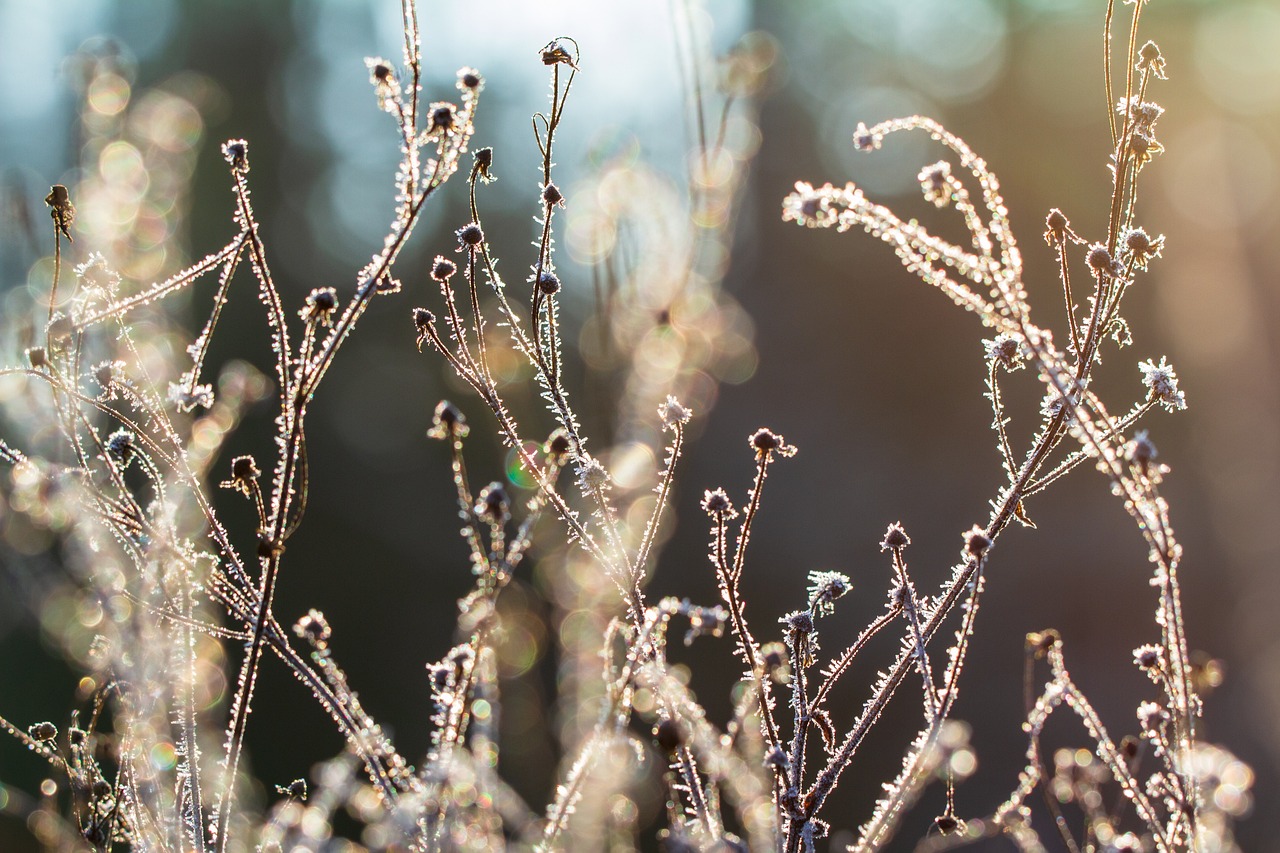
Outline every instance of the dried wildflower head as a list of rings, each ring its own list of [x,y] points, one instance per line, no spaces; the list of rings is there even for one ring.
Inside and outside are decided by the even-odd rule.
[[[870,151],[879,149],[883,140],[882,135],[872,133],[865,124],[860,122],[857,126],[852,138],[854,146],[859,150],[866,151]]]
[[[114,461],[122,466],[127,466],[133,459],[137,450],[135,442],[136,438],[133,432],[122,427],[111,434],[107,439],[105,447],[107,455]]]
[[[784,625],[788,636],[805,636],[811,634],[814,630],[813,616],[809,610],[796,610],[785,615],[778,620]]]
[[[455,263],[441,255],[437,255],[434,260],[431,271],[431,277],[438,282],[444,282],[451,278],[457,271],[457,267]]]
[[[48,353],[44,347],[31,347],[26,350],[26,354],[29,365],[34,369],[38,370],[49,365]]]
[[[1179,390],[1177,377],[1172,365],[1167,364],[1166,358],[1162,356],[1158,365],[1149,359],[1138,364],[1142,375],[1142,384],[1149,389],[1150,395],[1159,402],[1162,407],[1169,411],[1182,410],[1186,408],[1185,395]]]
[[[1048,246],[1056,248],[1062,246],[1069,238],[1074,240],[1078,239],[1071,229],[1069,221],[1059,208],[1052,208],[1046,217],[1046,230],[1043,235]]]
[[[301,639],[305,640],[313,646],[322,648],[331,636],[332,630],[323,613],[313,608],[298,620],[293,627],[294,633]]]
[[[58,733],[57,727],[51,722],[45,721],[33,725],[29,727],[28,732],[32,739],[43,743],[47,743],[56,740]]]
[[[993,339],[983,341],[987,360],[999,364],[1007,371],[1013,371],[1025,367],[1020,342],[1017,338],[1007,333],[1001,333]]]
[[[457,73],[457,85],[461,90],[477,93],[483,89],[484,81],[480,73],[475,69],[468,66],[460,69]]]
[[[50,214],[57,230],[71,242],[72,238],[69,230],[74,221],[76,212],[75,208],[70,199],[66,186],[59,184],[53,185],[44,201],[50,208]]]
[[[561,428],[557,428],[548,438],[544,446],[544,450],[556,464],[561,464],[573,446],[568,432]]]
[[[456,105],[446,102],[434,102],[429,107],[427,113],[429,122],[426,134],[427,138],[446,138],[452,136],[456,130],[458,122]]]
[[[611,482],[609,473],[599,461],[588,454],[580,454],[578,462],[577,474],[580,487],[587,492],[595,492],[609,488]]]
[[[191,412],[197,407],[207,409],[212,407],[214,400],[214,394],[211,383],[196,383],[192,374],[188,373],[183,375],[180,382],[171,382],[168,387],[168,400],[182,412]]]
[[[429,309],[418,307],[413,310],[414,325],[417,332],[416,344],[420,352],[424,341],[434,337],[434,328],[435,316]]]
[[[1117,277],[1123,274],[1123,268],[1113,257],[1107,246],[1101,243],[1095,243],[1090,245],[1086,258],[1088,266],[1096,277]]]
[[[563,207],[565,202],[563,195],[555,183],[549,183],[543,188],[541,196],[544,207],[549,208],[556,206]]]
[[[940,161],[922,169],[917,176],[925,199],[940,208],[946,207],[952,202],[951,165],[945,161]]]
[[[499,482],[492,482],[481,490],[478,496],[474,510],[478,517],[503,525],[510,517],[510,499],[503,485]]]
[[[1124,235],[1124,244],[1135,267],[1146,271],[1149,261],[1160,256],[1163,249],[1165,239],[1163,235],[1153,238],[1141,228],[1133,228],[1126,231]]]
[[[1167,79],[1165,61],[1157,44],[1153,41],[1148,40],[1139,50],[1139,59],[1135,67],[1142,72],[1149,72],[1154,76],[1160,79]]]
[[[230,165],[233,172],[239,174],[246,174],[250,169],[247,155],[248,143],[243,139],[231,139],[223,144],[221,150],[225,161]]]
[[[564,64],[577,71],[575,54],[577,53],[576,43],[572,54],[567,47],[565,43],[573,43],[572,39],[561,38],[553,40],[543,47],[540,53],[543,64],[549,66]]]
[[[900,522],[895,522],[889,525],[883,538],[880,544],[882,551],[887,550],[895,550],[902,549],[910,545],[911,541]]]
[[[550,296],[558,293],[561,287],[561,283],[557,275],[551,269],[544,269],[537,275],[537,287],[540,292],[545,295]]]
[[[1028,633],[1025,639],[1026,649],[1038,658],[1042,658],[1061,643],[1060,633],[1054,629]]]
[[[775,768],[781,771],[785,774],[790,766],[790,761],[787,752],[779,745],[773,745],[764,755],[763,762],[765,766]]]
[[[220,487],[233,489],[248,497],[252,497],[258,478],[262,475],[256,464],[256,460],[251,455],[237,456],[232,460],[231,471],[231,478],[220,483]]]
[[[497,179],[491,172],[494,153],[492,147],[485,147],[475,151],[474,158],[473,177],[477,174],[485,184]]]
[[[1139,647],[1133,651],[1133,656],[1135,664],[1141,669],[1150,671],[1162,668],[1163,658],[1163,652],[1161,648],[1154,645],[1148,644]]]
[[[708,515],[717,520],[730,520],[737,517],[737,512],[728,496],[721,487],[714,490],[706,490],[700,506]]]
[[[460,250],[467,250],[474,251],[484,242],[484,235],[483,231],[478,223],[472,222],[459,229],[455,232],[460,244]]]
[[[775,433],[767,428],[761,428],[749,437],[749,444],[756,453],[757,458],[771,458],[773,453],[788,457],[796,454],[796,447],[786,444],[782,436]]]
[[[333,313],[337,305],[337,297],[335,288],[331,287],[314,288],[306,298],[304,306],[299,312],[300,317],[307,323],[326,326],[330,325]]]
[[[366,57],[365,63],[370,72],[370,82],[374,85],[379,109],[389,112],[393,112],[398,109],[398,102],[401,92],[401,87],[390,62],[380,57]]]
[[[964,549],[965,555],[982,559],[992,544],[992,540],[981,527],[976,525],[963,534],[965,542]]]
[[[460,439],[466,437],[469,433],[469,427],[463,414],[454,404],[447,400],[441,400],[436,407],[433,414],[432,425],[428,432],[429,437],[439,439]]]
[[[834,612],[834,601],[846,594],[851,588],[851,582],[848,576],[838,572],[822,571],[814,571],[809,574],[810,585],[808,590],[810,611],[819,616],[829,615]]]
[[[676,397],[669,395],[664,402],[658,406],[658,414],[664,426],[669,429],[685,425],[689,422],[692,416],[691,410],[681,404]]]
[[[1142,430],[1135,433],[1133,440],[1126,445],[1125,452],[1126,459],[1132,464],[1141,470],[1146,471],[1158,455],[1157,449],[1151,440],[1147,430]]]
[[[96,382],[102,390],[103,394],[109,396],[114,396],[115,390],[121,382],[124,376],[124,363],[116,360],[105,360],[92,367],[92,373]]]

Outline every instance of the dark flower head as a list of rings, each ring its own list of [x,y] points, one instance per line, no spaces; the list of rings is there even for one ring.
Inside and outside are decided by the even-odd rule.
[[[457,126],[456,106],[446,102],[435,102],[430,105],[429,109],[430,123],[428,129],[428,136],[437,136],[446,137],[452,135]]]
[[[560,291],[561,285],[559,278],[553,271],[545,269],[538,275],[537,286],[539,290],[546,295],[553,295]]]
[[[1046,218],[1046,230],[1044,234],[1044,239],[1048,245],[1055,248],[1064,244],[1068,238],[1077,239],[1066,216],[1058,208],[1052,208]]]
[[[891,550],[904,548],[910,545],[911,541],[900,522],[896,522],[889,525],[881,542],[881,550]]]
[[[564,198],[557,186],[553,183],[548,183],[544,188],[542,192],[542,199],[544,206],[549,208],[558,205],[563,207],[564,203]]]
[[[1139,49],[1139,60],[1136,64],[1137,70],[1147,72],[1160,79],[1166,79],[1166,64],[1158,46],[1154,41],[1148,41]]]
[[[247,142],[242,139],[232,139],[223,144],[222,151],[224,158],[235,173],[244,174],[249,171],[249,165],[247,157]]]
[[[1149,437],[1148,431],[1142,430],[1135,433],[1133,440],[1126,446],[1126,455],[1129,462],[1144,470],[1157,458],[1158,454],[1156,447]]]
[[[705,491],[701,504],[702,509],[713,518],[729,520],[737,517],[737,513],[730,499],[722,488]]]
[[[494,153],[492,147],[485,147],[476,151],[474,157],[473,177],[477,174],[485,184],[492,181],[497,178],[491,172]]]
[[[127,466],[134,456],[136,450],[134,433],[125,428],[120,428],[109,436],[106,443],[106,451],[108,456],[121,465]]]
[[[775,433],[767,428],[761,428],[749,437],[749,444],[756,452],[758,458],[770,457],[775,452],[783,456],[791,456],[795,454],[797,448],[786,444],[782,436]]]
[[[329,325],[337,303],[336,290],[332,287],[314,288],[307,297],[303,308],[299,312],[301,317],[308,322]]]
[[[26,350],[27,359],[31,367],[37,370],[48,365],[48,354],[44,347],[32,347]]]
[[[460,88],[473,92],[477,92],[483,89],[484,82],[483,78],[476,69],[469,67],[464,67],[458,71],[458,84]]]
[[[441,400],[433,413],[432,426],[428,433],[429,437],[442,439],[451,438],[457,439],[467,437],[469,430],[466,419],[459,409],[447,400]]]
[[[437,255],[434,260],[431,272],[431,277],[437,281],[441,282],[445,282],[455,274],[457,270],[456,264],[443,256]]]
[[[35,740],[39,742],[45,743],[53,741],[57,738],[58,731],[56,726],[50,722],[46,721],[32,725],[28,730],[29,735]]]
[[[865,124],[860,122],[857,126],[853,135],[853,144],[858,150],[867,151],[877,150],[881,146],[882,138],[880,135],[872,133]]]
[[[562,462],[572,447],[571,441],[568,433],[562,429],[557,429],[549,436],[545,446],[545,452],[552,457],[555,462]]]
[[[484,240],[484,234],[479,224],[472,222],[459,229],[455,232],[462,247],[473,250],[481,244]]]
[[[555,39],[547,44],[541,51],[541,59],[544,65],[551,66],[559,64],[564,64],[577,71],[575,56],[566,48],[565,41],[572,43],[572,39]]]
[[[510,515],[510,500],[506,491],[502,484],[498,482],[493,482],[480,491],[474,510],[479,517],[498,523],[505,523]]]
[[[976,525],[964,534],[965,544],[965,551],[968,555],[980,559],[984,556],[992,544],[991,540],[983,529]]]

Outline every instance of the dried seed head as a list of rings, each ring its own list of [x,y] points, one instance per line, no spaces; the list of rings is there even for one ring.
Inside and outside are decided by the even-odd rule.
[[[304,306],[298,314],[305,322],[328,326],[331,322],[333,313],[337,305],[337,297],[335,288],[331,287],[314,288],[306,298]]]
[[[1087,256],[1087,264],[1095,275],[1113,277],[1118,273],[1117,265],[1107,247],[1099,242],[1090,246]]]
[[[1022,356],[1020,341],[1015,337],[1007,333],[1001,333],[993,339],[983,340],[987,360],[998,363],[1007,371],[1017,370],[1025,366]]]
[[[477,516],[501,524],[506,522],[510,516],[510,500],[504,486],[499,482],[492,482],[480,491],[474,510]]]
[[[574,55],[570,53],[562,40],[557,39],[548,43],[541,51],[541,59],[544,65],[551,66],[559,64],[563,64],[577,70]]]
[[[1164,235],[1153,238],[1141,228],[1132,228],[1125,232],[1124,239],[1124,244],[1132,259],[1135,266],[1146,271],[1149,261],[1161,255],[1164,245]]]
[[[251,455],[237,456],[232,460],[231,471],[231,479],[220,484],[226,488],[232,488],[248,497],[252,496],[256,482],[261,475],[261,471],[257,467],[255,459]]]
[[[47,366],[49,363],[47,352],[44,347],[32,347],[26,350],[26,355],[30,366],[34,369],[39,369]]]
[[[952,199],[952,189],[950,181],[951,173],[951,165],[945,161],[940,161],[925,168],[917,175],[925,200],[931,202],[939,208],[948,206]]]
[[[801,636],[811,634],[814,629],[813,615],[807,610],[797,610],[782,616],[780,621],[786,628],[789,634]]]
[[[308,794],[308,788],[304,779],[294,779],[287,787],[282,790],[286,795],[296,800],[305,801]]]
[[[882,139],[880,135],[872,133],[865,124],[860,122],[857,126],[852,138],[854,146],[859,150],[866,151],[870,151],[878,149],[881,145]]]
[[[1056,248],[1064,244],[1069,237],[1075,237],[1070,228],[1070,223],[1064,214],[1057,208],[1052,208],[1046,217],[1046,230],[1044,234],[1044,239],[1049,246]]]
[[[558,464],[562,463],[572,447],[570,436],[564,429],[558,428],[549,436],[544,446],[545,452]]]
[[[52,186],[44,201],[50,208],[50,214],[57,230],[70,241],[72,238],[69,230],[75,219],[75,208],[70,199],[68,189],[63,185],[57,184]]]
[[[455,263],[441,255],[437,255],[434,260],[431,272],[431,277],[438,282],[444,282],[451,278],[457,271],[457,267]]]
[[[483,78],[476,69],[469,67],[463,67],[458,72],[458,84],[460,88],[474,92],[480,92],[483,88],[484,82]]]
[[[113,793],[113,789],[110,783],[103,779],[99,779],[92,785],[92,793],[95,799],[101,800],[105,799]]]
[[[538,276],[537,281],[538,290],[545,295],[549,296],[558,293],[561,287],[561,283],[557,275],[552,271],[548,269],[544,269]]]
[[[1139,49],[1139,61],[1135,64],[1138,71],[1149,72],[1159,79],[1167,79],[1166,72],[1166,64],[1158,46],[1155,42],[1149,40]]]
[[[413,315],[415,327],[421,336],[434,324],[435,320],[434,314],[426,308],[419,307],[414,309]]]
[[[430,105],[428,112],[429,116],[429,124],[427,132],[427,137],[447,137],[452,135],[457,127],[457,109],[454,104],[446,102],[435,102]]]
[[[1025,640],[1025,645],[1028,651],[1034,652],[1036,658],[1042,658],[1049,651],[1061,643],[1060,634],[1054,629],[1049,629],[1044,631],[1027,633]]]
[[[462,248],[473,250],[481,244],[484,240],[484,234],[479,224],[472,222],[455,231]]]
[[[775,745],[766,752],[763,761],[765,766],[779,769],[785,773],[790,764],[789,758],[785,750],[779,745]]]
[[[756,452],[757,458],[771,457],[771,453],[777,453],[783,456],[790,456],[795,454],[797,448],[786,444],[782,436],[775,433],[767,428],[761,428],[749,437],[749,444]]]
[[[108,437],[106,444],[107,455],[122,466],[127,466],[134,457],[136,450],[134,433],[126,428],[119,428]]]
[[[958,831],[961,827],[961,823],[954,815],[948,814],[943,814],[936,818],[934,822],[934,826],[941,835],[949,835]]]
[[[911,541],[900,522],[894,522],[888,526],[887,530],[880,544],[882,551],[887,550],[895,550],[904,548],[910,545]]]
[[[834,613],[834,602],[846,594],[851,588],[851,582],[848,576],[838,572],[822,571],[814,571],[809,574],[810,585],[808,590],[809,596],[809,611],[819,616],[828,615]]]
[[[666,399],[658,408],[658,414],[664,426],[669,429],[688,424],[692,417],[692,411],[681,403],[675,396],[669,394]]]
[[[493,162],[493,149],[490,147],[485,147],[476,151],[474,157],[475,162],[474,169],[474,173],[479,175],[484,182],[489,182],[497,178],[491,174],[491,170]]]
[[[29,726],[28,733],[31,738],[39,742],[46,743],[53,741],[57,738],[58,731],[56,726],[50,722],[46,721]]]
[[[82,745],[87,738],[87,734],[82,728],[72,726],[68,731],[68,740],[72,747],[77,747]]]
[[[1142,430],[1135,433],[1133,440],[1126,447],[1126,456],[1129,462],[1142,470],[1146,470],[1158,455],[1156,447],[1149,437],[1148,431]]]
[[[232,139],[223,144],[222,151],[225,160],[231,167],[233,173],[246,174],[249,170],[247,155],[248,143],[243,139]]]
[[[542,201],[545,207],[550,208],[554,206],[564,206],[564,198],[557,186],[553,183],[549,183],[542,189]]]
[[[1121,741],[1119,745],[1119,752],[1126,761],[1133,761],[1139,754],[1141,744],[1138,738],[1132,735],[1126,735]]]
[[[727,520],[737,518],[737,513],[730,499],[722,488],[705,491],[701,504],[702,509],[713,518]]]
[[[438,403],[433,413],[432,426],[428,433],[429,437],[441,439],[460,439],[466,437],[469,433],[469,428],[462,412],[448,400],[443,400]]]
[[[992,541],[981,527],[976,525],[964,534],[965,546],[965,552],[969,555],[981,559],[992,545]]]
[[[1149,389],[1150,395],[1160,403],[1162,407],[1169,411],[1182,410],[1186,408],[1185,395],[1179,390],[1177,377],[1172,365],[1168,365],[1164,356],[1157,366],[1151,359],[1139,363],[1139,368],[1142,374],[1142,383]]]
[[[1152,645],[1144,645],[1134,650],[1133,656],[1135,664],[1140,668],[1146,670],[1153,670],[1161,667],[1163,659],[1163,654],[1159,647]]]

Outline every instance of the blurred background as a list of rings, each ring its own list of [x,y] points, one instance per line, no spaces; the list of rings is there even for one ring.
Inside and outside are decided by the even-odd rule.
[[[744,583],[758,633],[802,602],[809,569],[845,571],[856,589],[823,633],[828,650],[840,649],[881,606],[891,570],[877,546],[887,524],[900,519],[914,541],[909,556],[919,586],[932,590],[948,574],[965,529],[984,520],[1002,478],[985,399],[980,325],[902,270],[888,248],[864,235],[803,231],[780,220],[780,202],[796,182],[855,181],[903,215],[927,215],[914,176],[944,154],[922,135],[898,137],[870,157],[849,144],[855,124],[915,113],[931,115],[967,140],[998,174],[1023,252],[1037,320],[1062,332],[1062,300],[1054,260],[1040,238],[1046,211],[1058,206],[1086,239],[1102,238],[1110,189],[1101,35],[1104,4],[1095,0],[862,0],[797,4],[718,0],[699,13],[699,30],[720,54],[749,30],[768,32],[780,48],[759,111],[759,151],[748,175],[725,269],[726,289],[746,310],[731,329],[741,343],[699,399],[696,433],[677,484],[680,526],[668,543],[651,588],[711,604],[716,596],[697,499],[721,484],[742,500],[753,472],[745,436],[766,424],[801,449],[771,476]],[[85,153],[82,102],[107,121],[143,92],[157,92],[151,142],[170,152],[188,216],[143,210],[126,280],[149,282],[226,243],[232,199],[217,144],[234,136],[250,140],[255,204],[287,305],[323,284],[347,290],[386,230],[397,151],[390,120],[376,109],[363,57],[399,54],[399,4],[351,0],[30,2],[0,1],[0,310],[19,310],[47,286],[50,247],[43,194],[92,174],[137,188],[148,181],[136,144]],[[1157,128],[1166,151],[1144,172],[1139,224],[1167,238],[1165,251],[1126,299],[1134,346],[1105,352],[1099,389],[1114,412],[1142,395],[1137,361],[1167,355],[1180,375],[1190,409],[1146,423],[1171,474],[1164,487],[1183,546],[1184,610],[1194,648],[1221,662],[1223,685],[1209,696],[1201,735],[1243,757],[1256,771],[1254,816],[1238,828],[1243,850],[1280,850],[1265,814],[1280,812],[1280,535],[1279,242],[1280,6],[1274,2],[1163,0],[1145,11],[1142,37],[1158,41],[1170,71],[1148,95],[1167,109]],[[443,446],[423,438],[435,402],[449,395],[476,423],[472,467],[478,481],[501,477],[504,466],[481,408],[414,345],[406,314],[426,285],[426,265],[468,218],[460,180],[428,212],[397,268],[411,293],[377,303],[313,406],[311,499],[276,600],[282,622],[318,607],[336,628],[335,650],[366,705],[393,729],[407,756],[426,751],[429,692],[422,667],[451,645],[456,600],[470,586]],[[475,2],[422,10],[428,99],[451,97],[454,70],[471,64],[486,75],[475,144],[495,146],[498,182],[484,190],[487,229],[513,278],[530,262],[539,174],[528,116],[546,105],[547,80],[537,52],[553,36],[572,35],[583,56],[555,153],[572,223],[576,186],[604,163],[645,161],[679,181],[690,149],[671,12],[665,3]],[[1073,674],[1116,734],[1134,730],[1133,708],[1151,687],[1131,663],[1131,649],[1154,638],[1145,546],[1102,477],[1084,468],[1026,505],[1039,530],[1009,529],[989,562],[987,594],[957,714],[972,723],[980,768],[956,795],[961,815],[986,815],[1012,786],[1023,757],[1022,643],[1027,631],[1058,627]],[[0,710],[13,721],[64,720],[73,706],[73,674],[7,579],[0,605]],[[255,773],[283,785],[341,746],[327,719],[281,667],[267,667],[248,742]],[[828,816],[838,831],[854,829],[918,723],[918,708],[903,700]],[[505,774],[535,803],[546,797],[555,748],[510,726],[545,713],[551,687],[536,681],[508,712]],[[728,641],[709,641],[690,660],[699,697],[723,721],[734,672]],[[258,306],[244,288],[223,322],[244,335],[214,354],[268,363]],[[591,250],[567,237],[559,261],[571,326],[589,314]],[[1018,373],[1008,385],[1014,442],[1029,440],[1040,395],[1032,376]],[[0,773],[6,783],[35,786],[38,762],[0,742]],[[271,411],[255,411],[229,451],[268,446]],[[528,668],[547,671],[548,624],[527,625]],[[57,571],[33,546],[5,556],[14,572]],[[86,221],[71,252],[82,255],[113,223]],[[538,572],[526,573],[511,595],[540,599]],[[86,65],[106,62],[114,71],[85,91]],[[0,822],[0,847],[21,850],[21,834]],[[834,708],[859,708],[855,674]],[[1066,743],[1084,740],[1065,716],[1053,730]],[[193,329],[204,321],[203,290],[189,310]]]

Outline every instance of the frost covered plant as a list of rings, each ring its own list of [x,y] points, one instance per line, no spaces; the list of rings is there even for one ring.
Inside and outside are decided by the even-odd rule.
[[[802,184],[783,202],[783,217],[811,228],[862,229],[890,245],[905,267],[998,333],[985,345],[996,444],[1007,478],[987,522],[965,533],[965,545],[948,581],[931,597],[916,594],[902,560],[906,536],[892,526],[886,540],[898,573],[890,600],[907,623],[897,660],[874,686],[864,711],[808,784],[792,780],[800,807],[783,810],[782,832],[787,850],[809,847],[818,812],[872,730],[885,704],[915,669],[923,681],[924,726],[906,754],[902,772],[888,787],[852,850],[877,850],[892,836],[902,812],[914,802],[955,700],[993,545],[1011,521],[1031,526],[1024,501],[1087,460],[1108,478],[1149,546],[1159,639],[1135,652],[1135,662],[1152,676],[1160,696],[1140,707],[1141,738],[1155,745],[1147,762],[1116,747],[1095,711],[1069,677],[1056,631],[1028,637],[1029,660],[1047,659],[1051,675],[1028,714],[1028,765],[1012,797],[987,820],[961,821],[949,801],[930,849],[967,843],[985,835],[1003,834],[1023,849],[1042,849],[1031,828],[1031,792],[1046,780],[1037,744],[1044,721],[1063,703],[1076,712],[1095,748],[1094,786],[1115,784],[1133,810],[1135,832],[1120,832],[1121,816],[1096,807],[1100,799],[1069,787],[1045,798],[1069,849],[1206,850],[1233,849],[1218,807],[1203,796],[1195,722],[1201,711],[1181,613],[1177,569],[1181,553],[1158,485],[1168,468],[1151,464],[1156,452],[1145,430],[1124,438],[1138,420],[1157,405],[1172,412],[1187,407],[1175,373],[1163,357],[1138,364],[1146,396],[1115,417],[1091,389],[1107,338],[1124,347],[1132,341],[1119,311],[1123,296],[1163,248],[1164,237],[1152,237],[1136,223],[1138,175],[1163,149],[1153,135],[1162,108],[1145,100],[1151,81],[1165,78],[1165,64],[1152,41],[1139,48],[1136,36],[1143,2],[1133,4],[1122,99],[1113,97],[1110,32],[1113,8],[1108,4],[1106,40],[1107,102],[1120,105],[1111,119],[1113,184],[1106,234],[1092,244],[1077,234],[1057,208],[1047,215],[1045,241],[1057,255],[1065,306],[1065,330],[1058,335],[1033,320],[1023,281],[1022,260],[994,174],[966,143],[932,120],[916,116],[858,128],[853,141],[860,150],[878,149],[898,132],[922,130],[956,157],[963,182],[946,160],[925,168],[918,176],[926,202],[956,209],[968,231],[969,245],[953,244],[870,200],[859,187]],[[1007,430],[1012,418],[1001,396],[1000,374],[1031,364],[1046,393],[1029,448],[1017,454]],[[955,612],[959,619],[940,679],[931,673],[928,644]],[[1092,286],[1087,314],[1080,316],[1072,281],[1072,256],[1081,249]],[[1079,802],[1085,810],[1081,838],[1062,816],[1054,802]]]
[[[1069,849],[1231,850],[1230,819],[1248,806],[1248,768],[1194,736],[1199,704],[1180,611],[1177,546],[1159,487],[1168,472],[1138,420],[1155,408],[1185,409],[1176,374],[1163,358],[1139,364],[1145,396],[1113,418],[1092,389],[1102,347],[1130,343],[1120,300],[1164,245],[1135,223],[1137,176],[1161,151],[1147,85],[1166,71],[1155,44],[1135,46],[1141,3],[1134,4],[1123,99],[1111,92],[1114,184],[1107,232],[1091,244],[1055,209],[1046,217],[1046,245],[1057,257],[1067,312],[1061,341],[1031,319],[1019,252],[994,175],[963,141],[919,116],[857,129],[855,147],[873,150],[898,131],[925,130],[952,155],[918,173],[925,201],[960,214],[971,241],[958,246],[868,200],[859,187],[802,184],[783,202],[784,217],[811,228],[864,229],[890,244],[906,266],[992,330],[981,348],[998,454],[1007,477],[987,520],[962,531],[951,577],[933,594],[918,588],[907,558],[912,538],[895,522],[881,539],[884,609],[845,648],[822,648],[855,582],[846,571],[814,570],[780,621],[752,624],[741,587],[770,472],[798,451],[777,431],[759,427],[738,445],[751,481],[745,494],[705,489],[706,565],[721,601],[653,597],[648,586],[672,520],[675,474],[693,422],[711,401],[707,385],[751,353],[748,326],[721,284],[733,210],[755,147],[754,101],[774,57],[770,39],[751,33],[720,62],[720,87],[705,86],[706,57],[685,55],[695,147],[682,188],[641,166],[606,166],[583,188],[558,184],[553,152],[583,60],[575,40],[561,35],[535,53],[550,81],[549,107],[532,119],[540,164],[531,197],[537,236],[521,281],[498,273],[499,234],[481,201],[496,172],[494,148],[470,149],[483,77],[469,66],[458,71],[455,100],[424,101],[416,9],[402,2],[403,60],[367,59],[370,83],[401,144],[394,213],[381,247],[348,287],[316,287],[296,306],[284,305],[249,198],[250,143],[234,138],[222,147],[236,206],[233,234],[223,247],[154,286],[132,289],[96,254],[76,269],[74,294],[59,301],[63,244],[75,231],[74,190],[55,186],[48,197],[54,253],[53,288],[22,366],[0,375],[25,389],[5,414],[26,427],[21,448],[0,442],[9,507],[66,540],[100,633],[74,650],[87,709],[61,730],[52,722],[0,725],[51,766],[67,797],[60,817],[52,793],[28,823],[47,848],[145,851],[330,850],[340,813],[356,818],[364,850],[626,849],[644,830],[635,817],[646,784],[664,792],[658,835],[668,850],[814,850],[837,819],[829,799],[905,681],[919,682],[923,721],[899,773],[869,812],[853,850],[883,849],[927,784],[941,779],[949,795],[926,845],[942,848],[1002,834],[1026,850],[1042,849],[1030,823],[1033,791],[1079,806],[1085,825],[1076,831],[1052,812]],[[272,607],[290,539],[304,519],[310,479],[306,417],[329,369],[373,299],[402,292],[395,263],[427,201],[460,169],[466,175],[468,211],[424,272],[431,305],[410,309],[403,342],[444,361],[492,420],[531,490],[523,498],[498,481],[475,487],[464,451],[472,431],[461,406],[441,400],[427,435],[446,446],[472,586],[459,601],[455,641],[421,672],[429,693],[430,751],[412,765],[362,702],[336,658],[342,634],[315,608],[285,628]],[[950,793],[974,767],[966,726],[952,719],[994,546],[1010,522],[1033,526],[1024,502],[1085,461],[1106,475],[1150,546],[1159,634],[1132,655],[1157,692],[1138,706],[1136,735],[1116,741],[1067,672],[1061,637],[1050,630],[1027,637],[1027,765],[1009,797],[987,818],[962,818]],[[526,567],[538,525],[548,529],[549,603],[560,623],[558,732],[566,759],[545,808],[527,804],[503,782],[496,720],[502,701],[498,654],[511,582]],[[241,760],[263,658],[277,656],[331,717],[347,746],[307,779],[281,785],[267,815],[253,813]],[[268,397],[266,379],[239,363],[213,378],[205,364],[229,289],[245,266],[256,285],[273,350],[275,456],[266,464],[242,454],[217,478],[212,463],[249,403]],[[740,673],[728,719],[712,720],[695,695],[695,674],[669,661],[673,627],[686,643],[722,638]],[[561,305],[582,282],[557,260],[557,236],[572,228],[595,263],[595,303],[581,335],[567,335]],[[159,327],[157,304],[206,276],[218,282],[208,321],[189,344]],[[1000,380],[1026,366],[1045,391],[1030,447],[1016,453]],[[832,706],[834,691],[882,633],[897,637],[896,656],[871,685],[860,712]],[[1081,718],[1097,759],[1043,761],[1039,741],[1047,718],[1064,704]],[[581,416],[567,341],[579,340],[604,391],[603,418]],[[244,649],[223,721],[209,711],[212,678],[230,645]],[[208,482],[248,502],[254,527],[232,533],[213,509]],[[694,14],[677,8],[678,43],[701,44]],[[1070,275],[1083,261],[1092,290],[1082,317]],[[1106,811],[1100,791],[1115,787],[1132,811]]]

